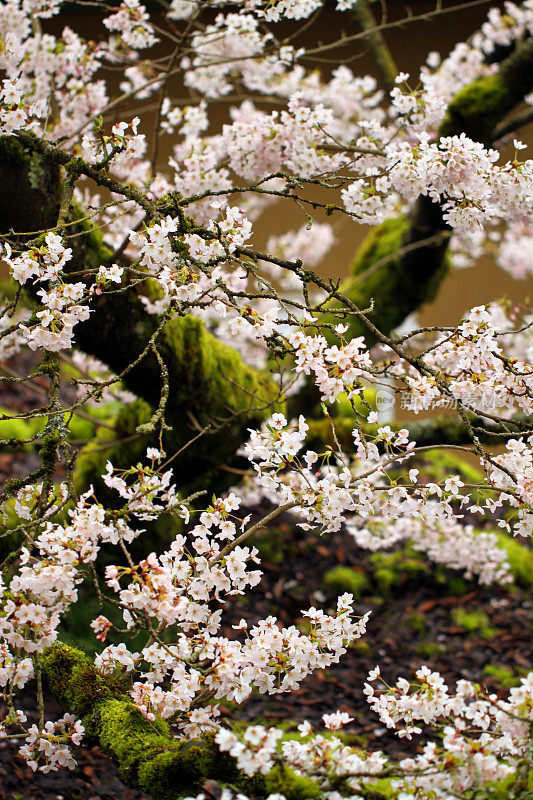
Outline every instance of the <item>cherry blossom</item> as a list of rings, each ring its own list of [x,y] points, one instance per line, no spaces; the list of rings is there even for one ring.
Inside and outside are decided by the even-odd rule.
[[[495,304],[467,308],[454,326],[380,331],[373,323],[376,297],[360,309],[344,287],[313,272],[339,237],[340,223],[378,225],[396,217],[407,224],[418,202],[438,204],[455,266],[466,266],[491,252],[505,271],[520,279],[532,273],[533,162],[516,134],[497,134],[491,144],[445,124],[451,98],[475,81],[495,79],[502,49],[528,44],[533,33],[533,2],[490,9],[481,30],[444,57],[431,51],[419,75],[403,73],[383,82],[338,63],[320,73],[315,56],[335,50],[338,41],[305,48],[296,34],[323,9],[320,0],[237,1],[230,8],[218,1],[172,0],[153,15],[137,0],[98,10],[102,33],[96,42],[61,21],[62,0],[7,0],[0,9],[0,133],[28,152],[28,180],[33,191],[51,179],[41,163],[63,172],[56,219],[38,230],[6,231],[0,247],[13,290],[0,308],[0,358],[30,350],[42,359],[35,375],[46,375],[48,403],[26,416],[43,420],[39,433],[21,444],[39,446],[44,466],[2,495],[1,519],[22,541],[0,577],[0,689],[10,711],[0,726],[0,736],[24,740],[19,752],[33,770],[72,769],[85,728],[72,714],[46,721],[31,725],[17,705],[16,692],[34,682],[42,699],[42,659],[60,636],[62,620],[79,600],[82,583],[92,581],[100,608],[87,627],[101,647],[93,663],[103,681],[120,676],[130,699],[147,721],[166,719],[177,739],[210,736],[247,777],[283,765],[317,782],[325,798],[359,797],[390,772],[396,796],[449,800],[514,775],[528,756],[533,700],[531,673],[503,699],[462,680],[453,692],[441,675],[422,665],[413,685],[403,677],[388,687],[376,666],[363,690],[379,721],[405,739],[424,734],[427,725],[443,734],[400,762],[346,745],[337,730],[355,721],[343,709],[324,713],[324,733],[303,722],[295,739],[263,724],[232,730],[220,711],[226,703],[242,704],[255,692],[271,695],[296,690],[310,673],[336,665],[371,620],[370,612],[358,619],[351,594],[340,595],[333,607],[300,609],[307,627],[271,616],[223,632],[224,604],[261,584],[260,553],[249,538],[284,512],[302,529],[332,536],[344,528],[358,545],[374,551],[406,543],[432,560],[485,585],[510,583],[511,568],[494,530],[529,538],[533,530],[533,438],[528,420],[533,410],[531,315],[527,309]],[[237,466],[223,466],[245,478],[230,491],[186,493],[184,476],[168,464],[196,439],[166,457],[166,411],[175,401],[160,348],[166,325],[190,316],[263,376],[268,371],[278,394],[271,402],[242,386],[256,415]],[[138,462],[121,468],[111,456],[91,486],[75,487],[69,425],[75,413],[87,413],[99,403],[134,402],[127,377],[144,358],[161,365],[161,398],[149,422],[136,428],[131,440],[154,434]],[[462,448],[477,459],[483,472],[474,486],[459,471],[428,479],[425,447],[406,425],[383,424],[375,394],[382,389],[402,395],[403,409],[416,415],[434,409],[453,410],[468,436]],[[73,347],[106,299],[127,295],[149,319],[150,339],[120,374]],[[225,425],[246,428],[229,402],[226,420],[187,420],[199,437]],[[67,408],[61,393],[61,361],[77,374],[76,400]],[[329,426],[327,437],[310,446],[318,409]],[[343,26],[359,11],[350,1],[337,0]],[[153,524],[173,529],[164,545],[150,540]],[[275,203],[282,222],[273,234],[265,218]],[[260,502],[269,508],[257,522],[244,509]],[[298,210],[297,230],[288,229],[287,207]],[[59,484],[54,469],[62,459],[68,477]],[[504,159],[500,147],[513,139],[514,155]],[[219,124],[213,107],[223,101],[227,111]],[[293,412],[303,397],[315,411]],[[160,138],[173,153],[163,164]],[[348,435],[338,435],[348,408]],[[97,256],[89,257],[82,248],[90,241]],[[282,36],[279,21],[295,32]]]

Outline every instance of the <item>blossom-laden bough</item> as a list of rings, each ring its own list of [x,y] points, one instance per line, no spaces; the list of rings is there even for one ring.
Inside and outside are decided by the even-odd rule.
[[[500,303],[468,309],[455,328],[399,326],[434,294],[452,265],[466,266],[488,250],[516,278],[532,272],[533,166],[515,132],[533,116],[529,109],[508,117],[533,91],[533,5],[508,3],[445,59],[432,52],[416,79],[398,71],[386,43],[387,22],[378,23],[366,0],[338,0],[335,11],[353,31],[340,39],[304,47],[299,38],[327,13],[321,0],[172,1],[152,12],[135,0],[97,8],[102,27],[94,42],[62,23],[62,0],[7,0],[0,9],[0,63],[5,73],[0,94],[0,221],[3,259],[9,270],[0,320],[1,383],[45,379],[45,405],[13,417],[29,435],[4,439],[3,447],[37,449],[41,463],[24,477],[8,480],[1,494],[3,521],[0,591],[0,681],[7,712],[0,724],[2,738],[24,740],[19,751],[35,771],[73,767],[78,745],[96,744],[115,759],[126,779],[158,799],[196,795],[210,778],[245,796],[297,799],[384,796],[425,800],[480,796],[485,790],[526,798],[532,745],[533,685],[531,673],[504,699],[463,680],[452,693],[441,676],[422,665],[412,686],[404,677],[388,687],[374,669],[363,691],[384,724],[405,737],[438,731],[415,757],[398,761],[346,745],[338,729],[352,721],[344,711],[324,713],[324,733],[303,722],[296,738],[258,724],[234,730],[220,717],[221,702],[242,703],[254,692],[273,694],[295,690],[312,671],[334,665],[365,631],[369,615],[355,617],[353,596],[344,593],[331,611],[313,607],[302,612],[306,631],[272,617],[235,626],[234,636],[223,636],[223,603],[260,583],[258,550],[247,540],[284,513],[303,529],[333,535],[344,526],[359,545],[375,550],[406,540],[431,558],[487,585],[513,580],[500,535],[530,537],[533,529],[533,378],[530,310]],[[355,256],[351,275],[341,286],[314,271],[335,240],[329,217],[375,226]],[[483,476],[469,485],[457,473],[423,481],[426,450],[447,447],[479,459]],[[89,591],[96,597],[91,657],[61,642],[63,618],[84,603]],[[304,223],[298,231],[281,230],[259,249],[255,223],[274,202],[299,211]],[[358,76],[343,62],[326,75],[317,65],[357,42],[369,45],[379,79]],[[403,423],[383,421],[383,390],[401,395],[403,408],[414,413],[444,406],[456,416]],[[17,691],[35,683],[39,721],[30,725],[17,703]],[[85,414],[101,430],[90,442],[72,442],[72,421]],[[66,712],[60,720],[45,720],[43,688],[50,689]],[[230,114],[218,129],[212,109],[223,101]],[[10,366],[21,354],[32,371],[25,377]],[[512,141],[514,155],[505,162],[499,150]],[[425,18],[458,10],[437,8]],[[259,502],[271,509],[255,519]]]

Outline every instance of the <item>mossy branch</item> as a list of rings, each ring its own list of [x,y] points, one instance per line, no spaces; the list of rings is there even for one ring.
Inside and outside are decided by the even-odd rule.
[[[434,298],[442,281],[451,266],[446,254],[449,232],[443,220],[440,207],[426,197],[420,197],[410,217],[404,216],[389,219],[370,231],[358,250],[352,264],[349,278],[340,286],[340,292],[348,297],[361,309],[374,305],[368,317],[383,333],[388,334],[402,323],[406,317],[422,305]],[[364,336],[370,346],[376,341],[358,318],[350,317],[350,337]]]
[[[462,132],[488,146],[492,143],[495,129],[505,116],[516,107],[533,88],[533,39],[529,38],[521,44],[499,65],[497,73],[477,80],[457,93],[449,105],[446,117],[439,133],[443,136],[455,135]]]
[[[260,800],[272,794],[282,794],[289,800],[317,800],[323,793],[316,782],[296,774],[289,768],[276,766],[265,776],[259,774],[250,778],[239,771],[233,758],[220,752],[214,741],[213,735],[205,734],[194,740],[173,738],[167,722],[159,718],[152,721],[145,719],[129,698],[127,681],[118,674],[103,676],[94,666],[93,662],[79,650],[61,643],[55,643],[40,656],[42,674],[47,686],[64,710],[81,718],[85,729],[84,746],[96,746],[116,763],[125,783],[148,794],[155,800],[176,800],[197,795],[209,779]],[[375,785],[376,793],[369,787],[362,788],[361,793],[365,798],[385,797]]]
[[[392,55],[369,4],[368,0],[355,0],[351,8],[352,15],[359,28],[366,33],[365,39],[368,44],[371,55],[378,74],[381,87],[388,93],[394,88],[398,69]]]
[[[188,316],[169,320],[157,340],[158,355],[168,370],[168,394],[165,411],[166,428],[161,438],[167,456],[183,451],[173,465],[178,486],[187,486],[187,492],[202,488],[221,490],[221,478],[219,464],[231,461],[235,452],[247,436],[247,429],[263,419],[279,407],[277,387],[267,374],[248,367],[234,350],[208,333],[199,319]],[[97,479],[109,458],[119,467],[125,468],[142,459],[146,446],[159,444],[156,434],[145,430],[160,402],[162,386],[161,369],[156,355],[152,351],[124,377],[124,384],[142,399],[119,412],[114,431],[101,431],[94,443],[90,444],[79,459],[78,476],[84,476],[82,485]],[[97,308],[91,327],[80,326],[78,341],[83,348],[105,361],[118,374],[135,360],[156,324],[152,317],[145,318],[136,303],[128,304],[128,295],[109,296],[102,309]],[[128,440],[126,446],[120,441],[115,447],[104,450],[102,446],[116,440]],[[186,445],[203,429],[205,433],[191,448]],[[93,327],[97,318],[98,342],[91,342]],[[130,439],[139,430],[142,434],[136,439]]]
[[[95,745],[116,763],[125,782],[132,787],[148,793],[154,800],[173,800],[198,794],[207,779],[213,779],[241,790],[254,797],[263,798],[274,792],[282,793],[290,800],[314,800],[319,794],[318,785],[297,776],[290,770],[273,769],[268,775],[249,778],[237,769],[234,759],[220,752],[211,735],[207,734],[193,740],[173,738],[167,722],[158,718],[153,721],[146,720],[127,695],[127,682],[118,674],[107,676],[102,675],[87,656],[77,649],[61,643],[57,643],[47,649],[41,657],[42,672],[50,691],[64,709],[82,719],[86,732],[85,745]]]
[[[127,695],[127,683],[119,677],[101,675],[87,656],[77,649],[59,643],[47,649],[41,658],[42,671],[50,691],[64,709],[82,719],[86,732],[86,744],[96,745],[117,764],[125,781],[131,786],[147,792],[156,800],[169,800],[185,795],[194,795],[199,792],[206,778],[210,776],[215,750],[214,743],[208,739],[191,742],[173,740],[167,724],[161,720],[151,722],[145,719]]]
[[[444,220],[441,205],[422,195],[417,201],[410,215],[390,219],[370,232],[358,250],[351,268],[351,275],[339,290],[361,308],[374,307],[369,317],[381,332],[388,334],[421,305],[434,298],[451,265],[447,253],[450,229]],[[533,88],[533,39],[527,39],[499,64],[497,74],[477,80],[457,93],[451,102],[439,132],[440,137],[464,134],[487,145],[491,144],[501,121]],[[375,342],[357,318],[351,317],[350,336],[364,336],[370,345]]]

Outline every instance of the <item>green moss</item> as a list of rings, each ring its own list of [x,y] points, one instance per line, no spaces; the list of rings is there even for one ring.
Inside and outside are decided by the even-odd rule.
[[[98,712],[99,740],[103,750],[117,762],[125,779],[129,784],[149,793],[158,800],[165,800],[198,792],[206,778],[214,770],[214,745],[208,740],[171,740],[168,725],[161,720],[147,721],[132,703],[124,700],[111,700],[104,702]]]
[[[162,337],[168,351],[172,352],[172,359],[178,371],[174,376],[173,391],[169,400],[169,407],[177,409],[191,408],[202,423],[215,419],[219,415],[225,417],[230,413],[241,414],[253,419],[262,419],[269,413],[256,407],[262,403],[275,403],[277,389],[269,375],[254,370],[247,366],[232,348],[220,342],[208,332],[198,318],[185,317],[173,320],[165,328]]]
[[[390,778],[381,778],[372,783],[365,791],[363,795],[364,800],[395,800],[398,796],[398,791],[392,787]]]
[[[481,78],[459,91],[449,105],[447,114],[439,132],[443,136],[456,135],[464,132],[470,137],[486,144],[491,144],[491,134],[496,126],[523,98],[533,88],[533,42],[529,39],[518,45],[500,65],[496,74]]]
[[[188,742],[179,747],[157,752],[157,744],[151,751],[147,759],[145,750],[143,760],[138,772],[138,784],[145,791],[150,792],[152,796],[159,798],[176,798],[176,787],[179,786],[180,794],[187,796],[193,795],[201,789],[207,775],[209,775],[210,755],[198,744]]]
[[[99,740],[103,750],[119,764],[122,775],[128,783],[148,793],[156,800],[174,800],[178,797],[194,795],[200,790],[207,777],[211,777],[223,784],[232,786],[250,796],[263,797],[274,792],[281,793],[290,800],[313,800],[319,796],[319,787],[313,782],[295,774],[292,770],[276,767],[265,776],[259,775],[248,777],[236,771],[234,759],[224,754],[220,754],[210,735],[197,740],[171,740],[165,722],[152,723],[147,721],[133,705],[127,701],[111,700],[103,703],[98,713]]]
[[[340,286],[340,291],[362,310],[368,307],[373,299],[374,305],[373,311],[369,313],[369,318],[381,331],[388,333],[400,324],[412,311],[433,298],[441,281],[449,267],[448,259],[435,252],[434,263],[427,256],[423,272],[419,274],[418,265],[414,270],[405,263],[401,251],[411,226],[409,217],[401,216],[389,219],[371,230],[359,248],[350,269],[350,277]],[[350,327],[348,337],[363,335],[369,340],[369,333],[354,316],[346,319]]]
[[[10,278],[6,278],[0,281],[0,298],[3,300],[14,301],[18,293],[22,307],[23,306],[31,304],[24,288],[17,282]]]
[[[129,685],[119,674],[104,676],[97,671],[89,658],[75,648],[59,643],[47,649],[41,658],[43,672],[52,693],[64,708],[83,719],[88,743],[95,743],[117,763],[125,779],[129,784],[149,793],[156,800],[169,800],[178,796],[197,794],[209,773],[215,773],[215,757],[218,751],[210,737],[193,740],[172,740],[167,722],[160,719],[147,721],[125,694]]]
[[[386,567],[381,567],[375,571],[374,578],[377,588],[381,596],[387,597],[391,595],[394,587],[398,586],[399,582],[400,582],[398,572]]]
[[[124,681],[118,676],[109,676],[105,678],[97,672],[91,660],[80,651],[62,643],[57,643],[45,651],[41,658],[42,669],[51,691],[54,696],[62,706],[78,716],[82,717],[103,701],[113,697],[122,695],[126,688]]]
[[[498,540],[498,545],[505,550],[510,567],[515,583],[525,589],[531,589],[533,586],[533,551],[521,544],[519,540],[499,531],[496,533]]]
[[[360,598],[370,587],[369,581],[365,574],[349,567],[339,565],[327,571],[323,577],[323,585],[328,589],[337,594],[341,594],[345,592],[353,594],[356,599]]]
[[[406,621],[408,626],[412,631],[421,636],[427,633],[428,625],[426,618],[422,613],[416,611],[412,611],[408,616]]]
[[[403,558],[399,561],[399,565],[402,571],[404,571],[410,579],[418,579],[423,574],[427,574],[431,571],[429,566],[422,557],[416,555],[411,555],[411,557]]]
[[[499,631],[499,629],[491,625],[489,617],[485,612],[477,610],[470,611],[465,608],[457,608],[452,611],[451,615],[454,622],[459,626],[472,633],[479,632],[483,638],[489,639],[496,635]]]
[[[313,800],[321,795],[320,789],[317,783],[303,776],[299,776],[292,770],[287,768],[275,767],[268,774],[265,778],[265,787],[268,794],[283,794],[289,800]]]
[[[170,385],[165,417],[170,430],[166,432],[163,441],[165,451],[170,454],[182,451],[173,464],[174,474],[179,486],[186,486],[188,491],[199,489],[220,492],[234,482],[234,475],[219,469],[220,463],[229,463],[234,459],[236,450],[247,436],[248,427],[259,423],[275,410],[283,408],[276,402],[277,388],[269,375],[248,367],[234,350],[215,339],[197,318],[185,317],[172,319],[164,329],[159,340],[159,350],[168,368]],[[125,385],[143,399],[117,418],[117,439],[134,436],[136,428],[150,421],[152,410],[159,405],[161,388],[160,367],[154,356],[148,356],[125,377]],[[132,306],[123,325],[124,349],[121,339],[115,343],[113,354],[95,353],[117,371],[137,357],[136,347],[144,346],[151,332],[146,326],[156,324],[132,302]],[[126,455],[109,450],[102,456],[96,455],[96,441],[79,470],[79,480],[86,480],[95,474],[102,462],[117,457],[123,461]],[[101,321],[109,330],[100,330],[101,343],[108,338],[116,340],[115,318],[124,318],[125,309],[117,309],[117,316]],[[129,443],[127,449],[138,461],[140,451],[157,442],[154,434],[153,440],[148,435]],[[198,426],[206,426],[208,430],[192,447],[185,447],[198,432]],[[102,433],[98,444],[109,442],[114,437]],[[87,342],[86,350],[94,353],[96,348],[91,350]]]
[[[441,126],[440,132],[441,136],[450,136],[457,135],[463,132],[471,138],[486,143],[490,142],[490,134],[495,126],[513,106],[515,102],[509,92],[505,82],[499,73],[494,75],[483,77],[465,87],[457,93],[448,106],[447,114]]]
[[[407,217],[401,216],[388,219],[380,225],[372,229],[363,242],[358,250],[350,268],[350,274],[352,278],[357,278],[374,264],[381,260],[395,255],[401,244],[403,238],[409,228],[409,221]]]
[[[439,656],[444,652],[444,647],[438,643],[429,641],[425,641],[418,644],[415,649],[416,654],[422,658],[431,658]]]
[[[390,596],[394,590],[418,581],[423,574],[430,574],[429,565],[408,546],[392,553],[373,553],[370,557],[370,561],[375,569],[373,578],[379,592],[384,596]]]
[[[520,683],[520,677],[516,675],[513,671],[506,667],[499,665],[489,664],[484,667],[483,674],[485,677],[494,679],[494,682],[503,688],[509,689],[519,685]]]
[[[390,302],[392,293],[398,295],[395,275],[399,261],[398,252],[409,226],[407,217],[390,218],[370,231],[359,248],[350,268],[350,276],[341,286],[341,291],[361,309],[368,308],[372,299],[376,305],[370,317],[379,329],[388,332],[403,319],[399,310],[395,311],[394,304]],[[366,330],[356,318],[350,318],[349,337],[366,334]],[[373,265],[386,259],[386,263],[370,272]]]

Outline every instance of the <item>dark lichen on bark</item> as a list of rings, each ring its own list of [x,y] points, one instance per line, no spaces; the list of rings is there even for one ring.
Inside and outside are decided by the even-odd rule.
[[[0,136],[0,176],[1,180],[0,207],[2,216],[1,227],[3,232],[13,231],[17,233],[42,230],[54,225],[57,219],[61,188],[59,172],[57,167],[44,162],[39,156],[28,152],[14,136]]]

